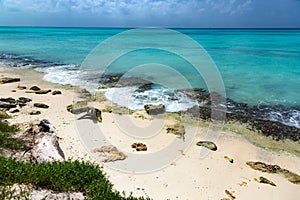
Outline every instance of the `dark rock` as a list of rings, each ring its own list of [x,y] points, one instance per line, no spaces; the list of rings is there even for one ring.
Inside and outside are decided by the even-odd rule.
[[[50,90],[38,90],[34,92],[36,93],[34,94],[46,94],[52,91]]]
[[[16,108],[17,107],[16,104],[10,104],[4,103],[0,103],[0,108],[11,109],[12,108]]]
[[[11,92],[16,92],[16,90],[11,90]]]
[[[230,190],[225,190],[225,192],[230,198],[232,200],[236,198],[232,193],[233,192],[228,191]]]
[[[54,90],[52,93],[52,95],[58,95],[63,93],[59,90]]]
[[[11,111],[9,112],[11,113],[15,113],[20,112],[19,109],[15,109]]]
[[[101,111],[99,109],[95,108],[94,111],[95,111],[95,115],[97,119],[97,121],[101,123],[102,122],[102,118]]]
[[[33,115],[38,115],[42,113],[39,111],[33,111],[28,114]]]
[[[14,78],[6,77],[2,77],[4,78],[0,78],[0,84],[3,84],[16,82],[20,82],[20,78]]]
[[[27,103],[33,101],[29,98],[23,97],[19,97],[17,101],[17,103]]]
[[[274,186],[275,186],[277,185],[273,182],[264,177],[261,176],[257,179],[253,179],[260,183],[268,184]]]
[[[231,163],[235,162],[234,161],[233,159],[227,156],[225,156],[223,157]]]
[[[146,114],[152,115],[161,114],[165,112],[165,106],[162,104],[156,105],[148,104],[144,106],[145,110],[148,113]]]
[[[21,108],[25,106],[27,106],[27,104],[25,103],[20,103],[22,102],[18,103],[18,104]]]
[[[0,101],[3,102],[15,104],[16,102],[16,100],[14,98],[10,97],[6,98],[0,98]]]
[[[264,172],[271,173],[280,174],[284,176],[288,179],[291,183],[298,184],[300,185],[300,176],[297,174],[289,171],[289,170],[281,168],[280,166],[276,165],[267,164],[262,162],[256,162],[250,161],[246,163],[246,164],[252,168],[252,169],[257,170]]]
[[[37,91],[42,90],[37,86],[32,86],[30,89],[30,90]]]
[[[213,151],[216,151],[217,149],[217,148],[216,144],[210,141],[199,141],[195,144],[198,146],[202,146],[207,148]]]
[[[49,109],[49,106],[45,104],[41,103],[34,103],[34,107],[43,108],[47,109],[48,107]]]
[[[47,119],[43,119],[43,121],[42,119],[38,125],[40,132],[53,132],[55,131],[53,126],[51,124]]]
[[[23,90],[27,88],[26,86],[18,85],[17,88],[21,90]]]
[[[135,151],[147,151],[147,147],[146,144],[140,143],[141,142],[137,143],[134,143],[130,146],[135,149],[137,150]]]

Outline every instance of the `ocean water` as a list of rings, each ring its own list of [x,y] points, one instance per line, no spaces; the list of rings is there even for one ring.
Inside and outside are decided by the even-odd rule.
[[[266,115],[269,119],[281,121],[287,124],[300,127],[300,37],[300,30],[295,29],[180,29],[174,29],[196,41],[204,48],[218,68],[226,89],[226,96],[237,102],[242,102],[251,105],[267,105],[273,106],[282,105],[288,109],[270,110]],[[127,29],[91,28],[63,28],[29,27],[0,27],[0,62],[8,64],[13,67],[27,67],[46,72],[45,79],[54,82],[76,84],[96,92],[99,85],[95,73],[89,73],[80,65],[94,48],[100,43],[119,33],[129,30]],[[132,67],[142,63],[161,63],[177,70],[189,78],[192,87],[205,87],[205,81],[200,77],[196,76],[189,63],[179,57],[164,51],[154,49],[147,49],[134,52],[130,52],[126,58],[121,58],[115,61],[110,69],[111,73],[127,71]],[[168,111],[175,111],[184,110],[196,104],[182,95],[175,99],[163,88],[156,88],[145,93],[138,93],[130,87],[129,89],[120,91],[120,95],[126,95],[134,98],[126,105],[131,108],[140,109],[144,103],[166,103]],[[113,99],[111,90],[107,90],[107,96]],[[146,44],[148,40],[141,40],[141,45]],[[122,103],[122,98],[117,103]],[[113,93],[117,94],[116,88]],[[91,67],[97,69],[96,65]],[[166,80],[171,77],[166,76]]]

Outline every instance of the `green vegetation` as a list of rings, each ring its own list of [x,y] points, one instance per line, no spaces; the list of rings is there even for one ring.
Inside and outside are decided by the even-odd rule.
[[[99,166],[87,162],[71,161],[46,163],[38,164],[18,161],[11,158],[0,157],[0,185],[5,186],[20,183],[29,184],[52,190],[56,192],[81,192],[91,199],[112,199],[116,200],[121,199],[133,200],[137,199],[141,200],[145,198],[126,197],[117,191],[113,191],[113,186],[106,177]],[[1,193],[0,198],[1,200]]]
[[[109,181],[104,173],[102,172],[100,167],[87,162],[72,161],[45,163],[39,164],[28,162],[19,161],[13,158],[7,158],[0,155],[0,199],[18,199],[22,197],[28,197],[28,193],[23,191],[17,195],[12,186],[15,184],[33,185],[45,189],[53,190],[55,192],[82,192],[86,197],[91,199],[124,200],[142,200],[145,198],[136,198],[131,196],[127,197],[117,191],[113,191],[113,186]],[[2,121],[4,119],[10,117],[4,113],[0,113],[0,149],[9,149],[13,150],[20,149],[24,146],[24,141],[13,137],[18,130],[16,125],[10,125]]]
[[[12,126],[7,123],[3,122],[2,120],[9,117],[8,115],[4,113],[0,113],[0,153],[3,149],[3,148],[15,150],[21,149],[24,147],[24,143],[23,140],[16,138],[14,138],[14,134],[18,131],[18,126],[14,125],[12,125]]]

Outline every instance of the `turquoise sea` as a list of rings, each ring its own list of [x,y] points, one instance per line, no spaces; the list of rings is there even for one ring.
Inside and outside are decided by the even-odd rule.
[[[196,41],[206,50],[216,65],[222,77],[226,91],[226,96],[235,101],[255,105],[279,106],[281,109],[270,110],[267,117],[273,120],[283,121],[283,123],[300,127],[300,29],[173,29],[184,34]],[[88,83],[89,79],[85,77],[84,81],[78,74],[81,64],[89,53],[100,43],[119,33],[129,29],[105,28],[58,28],[36,27],[0,27],[0,62],[8,64],[13,67],[31,67],[46,72],[45,79],[53,82],[70,83],[96,89],[97,85]],[[131,59],[120,60],[115,70],[129,68],[138,60],[146,60],[150,62],[152,58],[156,61],[168,59],[167,64],[194,78],[190,68],[186,67],[187,63],[172,57],[166,53],[153,50],[149,50],[132,55]],[[154,90],[148,94],[163,96],[165,91],[161,90]],[[192,104],[189,100],[183,100],[183,103]],[[193,87],[200,87],[200,84]]]

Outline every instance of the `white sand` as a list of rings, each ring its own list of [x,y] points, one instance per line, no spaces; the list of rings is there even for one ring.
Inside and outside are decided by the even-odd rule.
[[[195,137],[191,139],[191,145],[178,160],[170,163],[162,169],[149,173],[139,174],[119,172],[104,164],[104,169],[116,190],[125,191],[128,195],[131,191],[134,196],[148,196],[154,199],[213,199],[231,198],[224,193],[226,189],[239,199],[283,199],[294,200],[299,199],[300,191],[300,186],[291,183],[281,175],[264,173],[252,169],[246,165],[246,161],[260,161],[272,164],[277,164],[293,172],[300,174],[300,158],[286,153],[274,153],[253,145],[237,134],[223,131],[216,142],[219,149],[215,152],[211,152],[204,158],[200,158],[200,152],[204,149],[195,145],[197,141],[205,138],[205,128],[186,127],[186,137],[195,133]],[[22,82],[0,85],[0,97],[11,97],[16,98],[21,96],[28,97],[34,100],[26,107],[22,108],[20,113],[12,114],[13,118],[8,121],[12,123],[19,123],[31,121],[37,119],[47,119],[56,127],[58,136],[62,138],[60,145],[67,159],[76,159],[94,162],[102,165],[99,159],[93,158],[90,149],[86,149],[81,142],[80,136],[86,140],[92,138],[96,139],[105,136],[106,140],[128,155],[127,159],[123,161],[116,161],[116,163],[133,162],[128,164],[150,166],[154,163],[145,163],[142,158],[138,161],[134,159],[134,155],[156,156],[157,161],[167,159],[159,154],[160,150],[168,148],[170,143],[176,141],[181,144],[181,140],[159,128],[151,138],[146,137],[148,133],[144,133],[145,139],[134,139],[132,134],[137,135],[154,121],[158,124],[155,127],[173,123],[169,120],[157,120],[142,119],[129,115],[117,115],[109,113],[102,113],[103,123],[93,123],[90,119],[76,120],[77,116],[67,112],[66,106],[72,103],[75,95],[73,91],[61,89],[62,95],[53,96],[51,93],[43,95],[28,93],[23,90],[16,89],[18,84],[30,87],[36,84],[43,89],[54,89],[56,85],[41,81],[42,75],[31,71],[10,70],[6,68],[0,68],[0,75],[20,77]],[[136,152],[129,146],[134,142],[142,142],[148,145],[148,152]],[[261,175],[276,183],[276,187],[253,181]],[[49,105],[49,109],[33,108],[35,102],[45,103]],[[40,110],[43,114],[31,116],[27,113],[33,110]],[[225,155],[234,159],[234,163],[229,163],[224,157]],[[94,141],[93,145],[102,144],[102,142]],[[17,92],[11,92],[14,88]],[[183,154],[179,150],[178,155]]]

